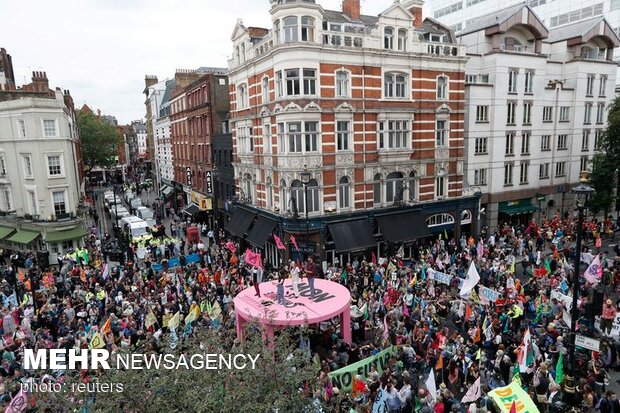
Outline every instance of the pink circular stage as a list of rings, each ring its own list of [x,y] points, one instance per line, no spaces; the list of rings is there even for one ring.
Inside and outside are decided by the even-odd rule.
[[[272,327],[278,328],[319,323],[339,315],[341,333],[346,342],[351,342],[350,314],[350,304],[351,296],[349,290],[338,283],[322,279],[314,279],[315,296],[313,300],[307,278],[299,280],[298,287],[300,297],[296,298],[293,294],[292,280],[288,279],[284,281],[285,304],[279,304],[277,294],[277,281],[265,282],[260,284],[260,297],[255,295],[255,289],[251,287],[244,290],[234,298],[234,303],[237,325],[237,336],[241,338],[243,325],[248,322],[257,322],[265,327],[269,336],[273,334]]]

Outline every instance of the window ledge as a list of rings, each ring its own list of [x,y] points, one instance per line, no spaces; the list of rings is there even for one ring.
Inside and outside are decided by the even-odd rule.
[[[543,152],[547,152],[552,150],[549,148],[545,148],[540,150]]]
[[[514,153],[510,153],[512,154],[505,154],[506,157],[514,157],[515,156]]]
[[[525,152],[527,153],[521,153],[521,156],[530,156],[531,155],[530,152]]]
[[[523,126],[532,126],[532,123],[530,122],[525,123],[524,121]]]
[[[474,153],[474,156],[481,155],[488,155],[488,152],[482,152],[478,153]]]
[[[524,186],[525,185],[529,185],[529,182],[521,182],[518,184]]]
[[[513,184],[504,184],[504,187],[513,187]]]
[[[532,92],[524,92],[524,95],[528,96],[532,96],[535,94]]]
[[[490,122],[488,120],[484,120],[482,121],[476,120],[476,123],[487,124]]]
[[[562,175],[558,175],[554,176],[557,178],[564,177],[567,175],[563,174]]]
[[[543,123],[551,123],[554,121],[552,120],[543,120]]]
[[[559,120],[560,123],[568,123],[571,121],[567,120]]]

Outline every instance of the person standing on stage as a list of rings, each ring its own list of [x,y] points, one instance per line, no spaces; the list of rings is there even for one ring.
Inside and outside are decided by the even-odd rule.
[[[291,261],[290,264],[290,272],[292,280],[292,285],[295,297],[297,298],[299,297],[299,293],[298,286],[300,274],[301,271],[299,266],[297,265],[295,261]]]
[[[314,281],[316,273],[316,264],[315,264],[312,256],[309,256],[305,267],[305,274],[307,278],[310,289],[311,295],[311,299],[315,299],[315,294]]]

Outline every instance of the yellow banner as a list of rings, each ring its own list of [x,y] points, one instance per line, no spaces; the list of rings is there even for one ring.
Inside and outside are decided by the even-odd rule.
[[[521,387],[518,383],[514,382],[505,387],[498,388],[488,393],[488,394],[495,402],[502,413],[509,413],[513,402],[515,403],[517,413],[540,413],[537,407],[529,396]]]

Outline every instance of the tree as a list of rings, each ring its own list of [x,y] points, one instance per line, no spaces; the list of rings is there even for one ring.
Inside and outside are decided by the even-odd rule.
[[[88,172],[97,166],[106,169],[115,165],[118,152],[118,148],[122,141],[116,127],[104,121],[89,111],[80,111],[77,115],[77,124],[80,132],[82,153],[85,166]]]
[[[590,201],[590,206],[595,214],[603,210],[607,214],[614,200],[614,188],[616,187],[618,167],[620,164],[620,97],[616,97],[611,105],[609,109],[607,128],[600,139],[599,145],[600,151],[594,158],[593,163],[593,168],[590,180],[591,185],[596,189],[596,193]]]
[[[268,413],[277,412],[316,412],[311,397],[317,375],[317,369],[303,352],[296,348],[293,335],[285,330],[276,336],[275,352],[265,346],[260,331],[256,328],[251,328],[254,332],[244,336],[244,341],[240,343],[234,339],[234,330],[203,330],[195,337],[185,340],[172,352],[176,355],[185,354],[188,358],[193,354],[216,353],[227,353],[260,354],[255,369],[233,370],[182,369],[176,370],[155,369],[133,370],[107,370],[91,375],[91,383],[97,375],[100,383],[123,383],[123,392],[98,392],[94,398],[87,393],[71,392],[72,384],[85,382],[78,374],[65,379],[65,392],[38,394],[37,406],[40,410],[60,413],[77,411],[82,406],[89,406],[88,412],[132,412],[136,413],[159,412],[231,412]],[[154,344],[147,344],[131,353],[149,353]],[[169,336],[161,341],[168,344]]]

